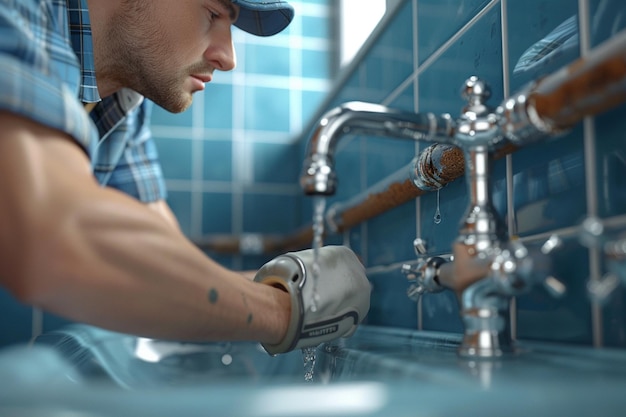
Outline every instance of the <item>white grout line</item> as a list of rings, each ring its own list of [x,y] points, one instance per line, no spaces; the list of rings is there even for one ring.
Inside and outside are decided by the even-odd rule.
[[[510,83],[509,48],[508,25],[508,4],[507,0],[501,0],[500,6],[501,18],[501,40],[503,80],[503,97],[509,97],[510,93]],[[509,236],[513,236],[517,235],[516,214],[514,204],[513,160],[512,155],[507,155],[505,159],[506,165],[506,175],[505,173],[507,192],[506,190],[507,206],[507,232]],[[510,326],[510,334],[512,339],[516,341],[518,332],[517,309],[517,298],[512,296],[509,308],[510,314],[509,318]]]
[[[245,134],[244,130],[245,126],[245,96],[246,74],[242,72],[233,73],[233,96],[232,109],[233,121],[232,125],[233,129],[232,136],[232,165],[231,202],[232,206],[231,231],[234,234],[241,234],[243,231],[243,182],[241,177],[243,172],[250,172],[245,166],[247,159],[245,156]],[[242,54],[239,65],[245,66],[245,55]]]
[[[303,98],[303,90],[304,84],[302,79],[303,67],[303,53],[301,41],[301,37],[296,36],[290,41],[289,56],[289,69],[290,73],[289,82],[289,131],[296,134],[304,129],[302,120]],[[294,24],[292,31],[301,28],[302,24]],[[295,20],[300,20],[303,18],[296,15]]]
[[[413,63],[414,73],[418,74],[419,66],[419,43],[418,20],[418,0],[413,0],[412,18],[413,34]],[[422,203],[421,205],[422,199],[418,196],[415,200],[416,231],[416,238],[422,238]],[[414,102],[414,110],[416,113],[420,111],[419,88],[419,75],[416,75],[413,82]],[[419,297],[416,304],[417,324],[417,330],[423,330],[423,316],[422,297]],[[415,142],[415,155],[419,154],[421,145],[420,142]]]
[[[411,83],[417,80],[419,74],[425,70],[436,61],[471,28],[477,22],[500,2],[500,0],[491,0],[486,6],[475,15],[458,31],[441,46],[430,55],[418,69],[405,80],[382,101],[381,104],[388,105],[392,102],[409,87]]]
[[[324,92],[328,91],[330,83],[327,79],[314,78],[298,76],[289,76],[266,74],[254,74],[248,73],[245,82],[245,86],[276,88],[283,88],[290,83],[291,79],[298,83],[303,91],[320,92]],[[230,79],[226,77],[218,78],[211,82],[212,85],[240,85],[241,80],[235,79]]]
[[[414,73],[418,73],[419,67],[419,36],[417,24],[418,14],[417,15],[418,5],[418,0],[413,0],[412,20],[413,32],[413,63]],[[421,197],[417,197],[415,202],[416,226],[416,237],[420,239],[422,234],[421,213]],[[419,91],[419,76],[415,76],[413,83],[414,110],[416,113],[420,111]],[[420,142],[415,142],[415,155],[419,154],[420,150]]]
[[[510,72],[509,57],[508,16],[508,0],[501,0],[501,21],[502,43],[502,57],[503,79],[503,96],[506,98],[510,96]],[[516,214],[514,204],[513,162],[512,155],[506,155],[506,173],[507,195],[507,214],[508,232],[511,237],[517,234]]]
[[[593,117],[586,117],[583,122],[584,136],[584,148],[587,214],[588,216],[598,216],[598,205],[596,149],[595,124]],[[591,45],[590,24],[590,19],[589,11],[590,5],[589,0],[578,0],[579,18],[579,25],[580,54],[583,58],[589,53]],[[596,302],[591,301],[591,320],[593,345],[596,347],[602,347],[604,343],[603,330],[603,319],[601,306]],[[601,277],[601,255],[599,249],[593,248],[589,250],[589,281],[598,281]]]

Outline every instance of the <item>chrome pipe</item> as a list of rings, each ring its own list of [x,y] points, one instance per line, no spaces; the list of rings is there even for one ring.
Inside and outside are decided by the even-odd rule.
[[[364,134],[385,137],[390,137],[420,141],[449,143],[455,132],[455,124],[451,117],[446,114],[439,116],[432,113],[415,113],[402,111],[376,104],[360,102],[348,102],[329,111],[322,117],[309,141],[307,154],[300,182],[304,192],[309,195],[333,195],[336,190],[336,176],[334,166],[334,156],[337,144],[341,138],[349,134]]]

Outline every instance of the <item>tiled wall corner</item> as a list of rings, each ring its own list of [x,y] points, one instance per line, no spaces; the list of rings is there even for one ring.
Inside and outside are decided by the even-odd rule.
[[[372,101],[401,109],[459,115],[464,104],[459,94],[463,80],[476,74],[489,83],[492,91],[491,105],[495,105],[530,82],[574,61],[589,47],[594,47],[624,28],[626,10],[619,0],[538,0],[450,1],[404,0],[384,27],[369,43],[367,51],[327,102],[329,108],[350,100]],[[609,267],[603,258],[594,262],[592,252],[578,242],[576,230],[587,215],[595,214],[614,222],[622,219],[621,231],[625,229],[626,198],[624,140],[626,106],[622,105],[578,125],[560,137],[533,145],[494,162],[492,172],[494,205],[512,234],[517,235],[530,246],[541,244],[552,232],[564,235],[564,246],[553,254],[554,273],[568,288],[563,298],[554,298],[540,285],[517,298],[512,316],[519,338],[589,345],[626,347],[625,290],[617,289],[602,306],[592,301],[586,288],[590,279],[598,279]],[[347,241],[363,256],[374,288],[369,323],[450,332],[462,332],[456,297],[451,293],[425,294],[418,305],[406,297],[407,282],[399,271],[403,262],[414,260],[411,241],[417,236],[426,240],[430,255],[449,253],[468,202],[465,180],[460,178],[437,193],[428,194],[355,227],[347,233]],[[335,158],[340,187],[332,201],[344,201],[358,193],[365,193],[370,186],[409,162],[419,146],[372,137],[354,136],[345,138]],[[443,217],[440,223],[432,221],[437,208]]]

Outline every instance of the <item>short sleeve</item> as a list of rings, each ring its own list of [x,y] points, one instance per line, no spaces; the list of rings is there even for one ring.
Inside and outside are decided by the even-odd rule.
[[[55,129],[65,132],[75,139],[91,157],[97,143],[97,131],[77,97],[81,75],[78,61],[68,41],[67,13],[56,11],[50,2],[27,0],[7,0],[0,3],[0,109],[18,114]]]

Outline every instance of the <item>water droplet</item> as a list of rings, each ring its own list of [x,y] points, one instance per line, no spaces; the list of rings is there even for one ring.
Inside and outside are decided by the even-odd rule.
[[[434,219],[433,219],[435,224],[440,224],[442,220],[442,218],[440,210],[440,189],[438,189],[437,192],[437,196],[436,209],[434,217]]]

